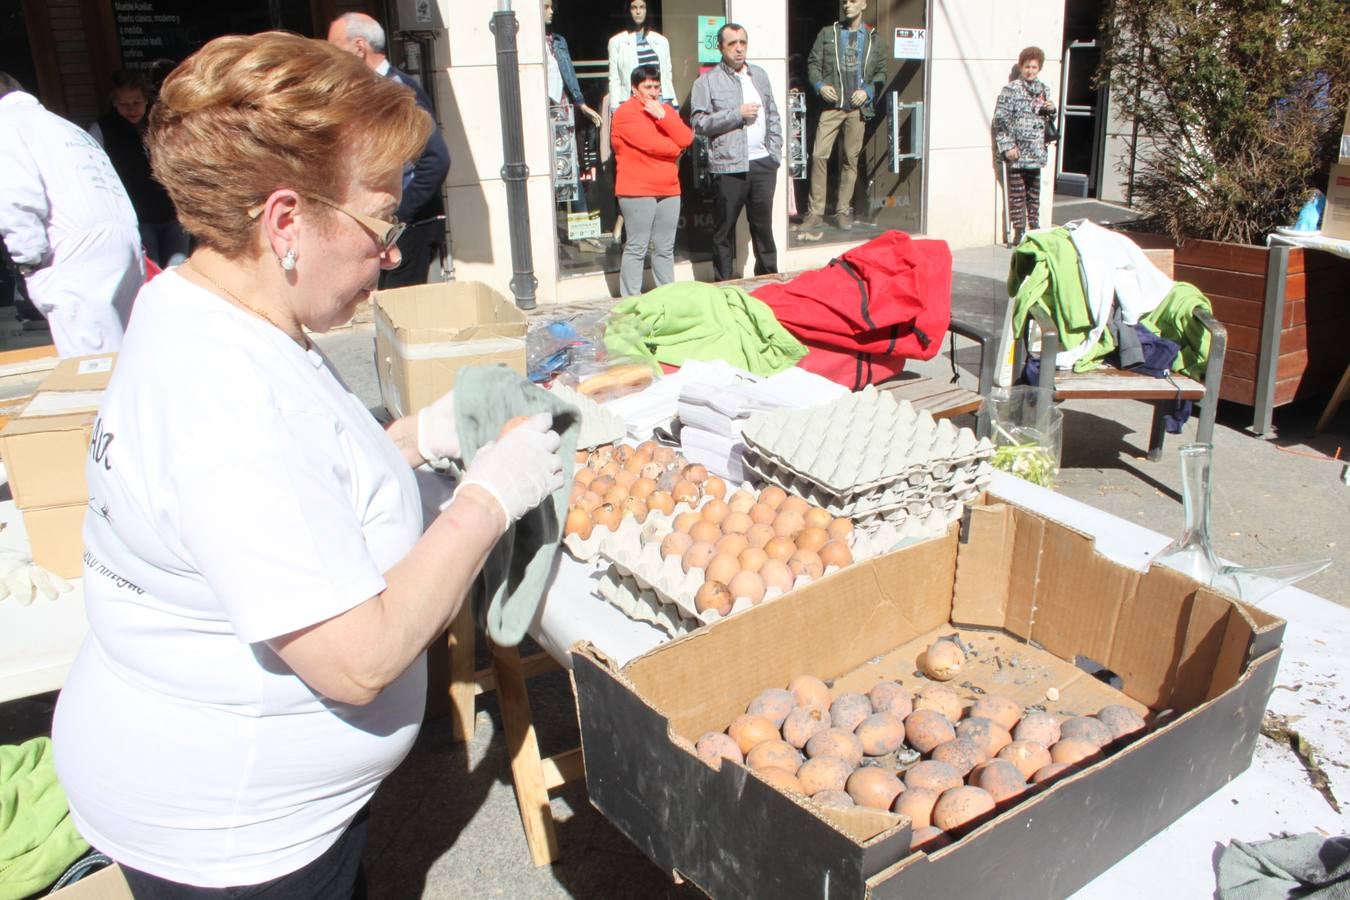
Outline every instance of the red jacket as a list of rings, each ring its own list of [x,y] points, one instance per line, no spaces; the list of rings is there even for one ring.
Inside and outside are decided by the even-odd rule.
[[[658,120],[647,113],[642,100],[636,95],[627,100],[613,113],[611,125],[611,141],[616,159],[615,195],[619,197],[667,197],[681,194],[678,172],[678,158],[692,142],[694,134],[671,105],[665,105],[666,115]]]
[[[754,291],[752,295],[769,305],[782,325],[808,347],[808,354],[797,365],[856,390],[869,383],[877,383],[902,372],[906,358],[930,359],[938,353],[950,321],[952,258],[946,242],[939,240],[915,240],[900,231],[890,231],[847,252],[822,269],[807,272],[785,283],[771,283]]]

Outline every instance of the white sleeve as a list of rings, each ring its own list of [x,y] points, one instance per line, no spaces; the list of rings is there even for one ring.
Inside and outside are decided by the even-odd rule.
[[[356,606],[382,591],[386,582],[372,559],[362,527],[362,511],[355,508],[359,477],[347,462],[351,452],[337,423],[328,416],[272,409],[236,409],[230,410],[233,427],[224,433],[197,433],[183,449],[172,477],[177,492],[180,538],[194,566],[220,600],[241,641],[254,644],[331,618]]]
[[[623,51],[623,44],[624,32],[611,37],[608,46],[608,52],[609,70],[608,74],[609,90],[609,104],[611,109],[615,109],[630,96],[631,87],[628,83],[626,72],[622,78],[620,74],[621,62],[619,56]]]
[[[660,37],[659,47],[660,72],[662,81],[662,96],[674,102],[678,102],[673,76],[670,44],[664,36],[653,32],[648,37]]]
[[[12,130],[7,134],[0,134],[0,231],[13,261],[19,265],[39,265],[46,259],[50,251],[46,228],[50,207],[42,174],[21,135]],[[8,127],[15,128],[14,123],[6,123]]]

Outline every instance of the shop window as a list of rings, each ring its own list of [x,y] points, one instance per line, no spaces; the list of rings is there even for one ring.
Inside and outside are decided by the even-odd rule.
[[[309,0],[277,0],[264,4],[203,4],[195,0],[137,0],[136,3],[113,3],[114,24],[124,67],[147,72],[156,83],[178,63],[213,38],[228,34],[247,34],[268,30],[288,30],[307,35],[313,35],[313,17]]]

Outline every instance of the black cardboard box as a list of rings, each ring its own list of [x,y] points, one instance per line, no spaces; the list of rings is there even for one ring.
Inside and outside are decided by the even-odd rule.
[[[588,644],[575,649],[573,674],[591,802],[658,865],[716,897],[949,897],[1064,896],[1086,883],[1248,767],[1274,680],[1284,622],[1161,567],[1140,574],[1096,554],[1091,538],[1018,507],[994,502],[973,508],[962,529],[855,566],[615,667]],[[779,792],[741,766],[726,764],[716,771],[696,757],[692,745],[704,731],[723,729],[761,689],[783,686],[801,672],[857,684],[898,676],[913,689],[916,650],[958,626],[969,639],[999,641],[1044,664],[1048,677],[1011,689],[1023,701],[1055,687],[1059,700],[1042,704],[1052,711],[1090,712],[1108,696],[1152,711],[1153,731],[1098,763],[1001,812],[940,851],[911,853],[909,820],[886,812],[825,810],[805,798]],[[1090,659],[1118,677],[1124,696],[1073,663]],[[995,677],[969,662],[955,684]]]

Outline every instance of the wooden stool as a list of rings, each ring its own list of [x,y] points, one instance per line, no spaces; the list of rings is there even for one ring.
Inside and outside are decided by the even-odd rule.
[[[492,646],[490,667],[475,671],[475,633],[472,612],[467,606],[453,622],[447,639],[450,652],[450,696],[453,740],[466,742],[474,733],[476,695],[488,691],[497,691],[516,797],[532,862],[539,867],[556,862],[560,855],[549,802],[549,792],[585,776],[580,746],[551,758],[542,758],[533,724],[526,685],[527,679],[562,667],[544,651],[522,658],[517,649]]]

